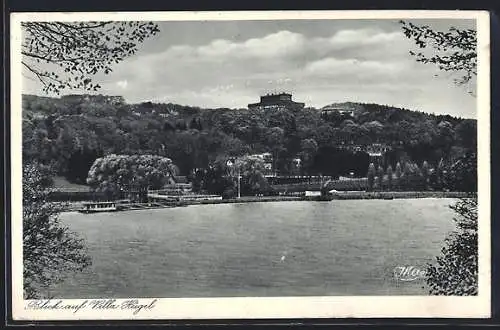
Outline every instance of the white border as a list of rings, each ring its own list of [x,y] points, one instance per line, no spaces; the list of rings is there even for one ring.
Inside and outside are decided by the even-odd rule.
[[[484,11],[317,11],[179,12],[55,13],[11,13],[11,170],[12,186],[11,190],[12,222],[12,310],[14,320],[83,320],[182,319],[298,318],[387,317],[486,318],[490,317],[490,166],[490,99],[489,13]],[[75,314],[70,310],[29,310],[24,308],[28,301],[23,300],[22,277],[23,272],[22,257],[22,142],[21,126],[22,121],[21,36],[21,21],[136,20],[169,21],[232,20],[345,19],[413,19],[417,18],[438,19],[476,19],[478,32],[478,82],[477,87],[479,219],[479,296],[473,297],[393,296],[303,297],[241,298],[158,298],[155,309],[145,310],[134,316],[130,311],[118,309],[97,311],[90,309],[81,310]],[[84,299],[65,299],[64,304],[80,304]],[[143,303],[150,303],[151,298],[142,298]],[[127,299],[119,299],[114,303],[118,304]]]

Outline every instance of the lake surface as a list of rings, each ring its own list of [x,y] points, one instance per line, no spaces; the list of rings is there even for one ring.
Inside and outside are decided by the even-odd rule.
[[[56,297],[74,298],[175,297],[282,296],[343,295],[424,295],[428,293],[423,280],[403,282],[394,278],[394,267],[405,265],[423,267],[439,253],[445,237],[454,227],[452,210],[447,207],[455,201],[451,199],[404,199],[398,200],[336,200],[328,202],[276,202],[235,204],[201,205],[177,208],[94,214],[62,213],[61,221],[87,240],[93,265],[85,272],[70,276],[65,282],[50,290],[50,294]]]

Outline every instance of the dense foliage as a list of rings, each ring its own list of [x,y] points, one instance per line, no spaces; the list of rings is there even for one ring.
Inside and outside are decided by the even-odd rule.
[[[401,21],[403,31],[406,36],[414,41],[417,46],[421,49],[432,48],[431,54],[420,51],[409,51],[418,62],[435,64],[441,70],[451,72],[458,72],[462,75],[454,81],[458,84],[465,84],[472,80],[477,74],[477,32],[473,29],[459,29],[455,27],[451,27],[448,31],[437,31],[426,25],[419,25],[408,22]]]
[[[447,237],[441,256],[437,256],[437,265],[432,264],[428,265],[427,282],[430,287],[430,293],[436,295],[476,295],[478,290],[478,239],[477,196],[473,196],[477,189],[477,156],[475,132],[477,128],[469,123],[465,122],[457,129],[462,132],[462,144],[467,146],[465,154],[453,163],[444,164],[441,160],[433,172],[429,171],[430,183],[440,188],[466,191],[472,193],[472,198],[462,200],[451,207],[459,217],[455,219],[458,228]],[[454,82],[459,85],[469,83],[477,74],[477,32],[472,29],[461,30],[453,27],[447,32],[436,31],[425,25],[421,26],[407,22],[401,21],[404,34],[415,42],[420,48],[432,47],[434,55],[427,55],[421,52],[409,51],[419,62],[436,65],[439,70],[458,73],[462,76],[458,79]],[[452,128],[442,125],[444,131]],[[475,90],[470,93],[475,96]]]
[[[88,171],[96,158],[111,154],[148,154],[169,157],[178,167],[181,175],[191,175],[198,169],[208,169],[218,159],[267,152],[273,155],[273,165],[279,175],[310,175],[347,176],[353,173],[355,177],[365,177],[370,160],[365,147],[375,143],[387,146],[388,150],[382,167],[385,171],[390,164],[398,176],[397,162],[413,162],[421,166],[426,160],[430,169],[435,169],[439,165],[450,166],[476,147],[476,120],[439,116],[374,104],[357,104],[357,109],[353,117],[326,115],[319,109],[309,108],[299,111],[285,110],[203,109],[172,104],[157,104],[149,102],[128,105],[121,97],[72,95],[56,98],[47,98],[25,95],[23,105],[23,155],[26,160],[33,159],[54,166],[59,175],[64,175],[72,182],[85,183]],[[300,159],[300,169],[294,165],[296,159]]]
[[[376,172],[375,167],[373,163],[370,163],[368,170],[367,176],[368,182],[368,190],[373,190],[374,186],[375,176]]]
[[[145,21],[141,22],[131,21],[127,22],[21,22],[24,37],[21,50],[24,69],[41,83],[45,92],[53,92],[58,93],[65,88],[79,88],[87,90],[97,90],[100,86],[92,82],[92,76],[99,72],[107,74],[112,71],[112,65],[135,53],[138,44],[159,31],[158,26],[154,23]]]
[[[264,174],[265,172],[265,166],[264,161],[260,158],[255,156],[247,155],[237,159],[225,158],[219,158],[210,166],[206,169],[200,169],[196,170],[192,177],[193,187],[193,191],[205,191],[209,193],[221,195],[225,198],[233,198],[237,196],[238,190],[238,177],[240,177],[240,191],[241,195],[272,194],[272,189]]]
[[[60,205],[48,202],[47,197],[50,190],[51,180],[51,174],[48,168],[36,163],[26,163],[23,168],[23,261],[24,295],[25,299],[31,299],[46,297],[51,285],[58,283],[75,271],[80,271],[90,265],[91,261],[87,254],[84,241],[78,237],[59,222],[57,216],[61,209]]]
[[[160,189],[167,183],[171,182],[177,171],[177,169],[170,159],[165,157],[153,155],[118,155],[112,154],[95,160],[88,174],[87,183],[96,190],[106,192],[109,198],[118,198],[123,197],[120,192],[128,192],[145,187],[152,189]]]
[[[478,253],[477,210],[478,202],[477,198],[473,198],[463,199],[451,206],[458,216],[455,219],[457,230],[453,232],[446,238],[445,245],[442,249],[442,254],[436,258],[436,263],[428,265],[426,281],[430,288],[430,293],[434,295],[477,295],[478,291]]]
[[[86,118],[75,117],[75,110],[87,114],[84,104],[72,103],[69,97],[66,110],[71,109],[67,114],[62,108],[54,107],[53,99],[39,99],[42,111],[29,120],[23,122],[23,271],[25,298],[35,298],[46,295],[44,290],[60,281],[71,272],[81,270],[89,265],[90,260],[87,256],[85,243],[58,222],[57,218],[60,208],[57,204],[49,202],[48,197],[50,183],[47,177],[62,172],[74,182],[84,182],[93,160],[109,151],[101,148],[100,142],[112,135],[120,134],[109,120],[104,119],[98,122],[89,123]],[[92,81],[94,75],[100,72],[107,74],[112,71],[112,65],[137,52],[137,45],[158,32],[158,26],[151,22],[39,22],[21,22],[23,37],[21,47],[23,75],[40,82],[43,92],[59,94],[61,90],[74,88],[93,91],[100,87]],[[95,117],[111,116],[106,102],[96,102],[93,107]],[[121,103],[121,98],[105,99],[114,106]],[[32,115],[31,108],[24,103],[23,115]],[[57,172],[48,174],[47,168]]]

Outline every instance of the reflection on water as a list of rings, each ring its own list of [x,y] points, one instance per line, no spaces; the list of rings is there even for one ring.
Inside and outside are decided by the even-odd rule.
[[[447,207],[454,201],[450,199],[417,199],[413,200],[359,200],[320,202],[279,202],[190,206],[182,208],[148,210],[95,214],[64,213],[60,218],[63,222],[86,238],[93,261],[93,266],[83,273],[72,276],[64,283],[52,289],[50,294],[64,298],[127,297],[195,297],[252,296],[357,295],[427,294],[423,281],[401,282],[394,278],[394,267],[404,265],[423,266],[439,253],[444,237],[453,227],[453,212]]]

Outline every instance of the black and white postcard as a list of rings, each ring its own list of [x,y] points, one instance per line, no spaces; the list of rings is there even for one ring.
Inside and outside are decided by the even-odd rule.
[[[490,316],[490,241],[489,14],[482,11],[255,11],[245,12],[11,13],[11,92],[12,309],[14,320],[253,319],[376,317],[420,317],[486,318]]]

